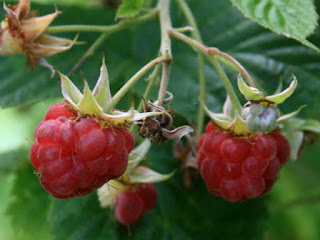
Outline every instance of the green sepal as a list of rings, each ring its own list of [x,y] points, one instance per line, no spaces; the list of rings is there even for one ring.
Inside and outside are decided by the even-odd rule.
[[[98,199],[100,203],[101,208],[106,208],[110,207],[113,208],[116,204],[116,198],[118,194],[124,191],[128,188],[128,186],[123,184],[120,182],[116,180],[110,180],[102,186],[97,190]]]
[[[68,101],[75,110],[79,110],[78,104],[81,100],[83,96],[81,92],[80,91],[67,76],[63,75],[60,71],[56,70],[56,71],[60,77],[61,81],[61,85],[62,93],[63,97]]]
[[[200,101],[201,105],[209,116],[212,121],[217,125],[222,128],[226,130],[228,130],[229,126],[232,122],[232,120],[230,116],[220,113],[214,113],[209,110],[202,101]]]
[[[264,94],[256,88],[252,87],[249,87],[244,81],[241,75],[239,73],[237,83],[238,83],[238,87],[240,91],[244,96],[247,100],[260,100],[264,98]]]
[[[100,70],[100,75],[98,80],[94,88],[93,92],[92,92],[96,99],[98,103],[103,109],[104,113],[106,110],[108,102],[110,102],[112,97],[111,95],[109,83],[108,73],[106,65],[104,55],[102,59],[102,64]]]
[[[235,113],[235,117],[233,121],[228,127],[230,129],[237,135],[247,135],[251,133],[251,131],[247,128],[245,120],[241,117],[237,111]]]
[[[168,174],[161,174],[154,171],[144,166],[138,165],[147,158],[146,157],[146,156],[149,151],[151,146],[151,142],[147,139],[146,139],[134,149],[133,149],[129,155],[129,157],[128,166],[126,171],[120,178],[124,179],[126,182],[133,183],[151,183],[158,182],[166,180],[171,177],[174,173],[175,172],[172,172]]]
[[[282,127],[281,131],[283,135],[287,138],[290,144],[290,159],[292,160],[296,160],[304,139],[304,131],[311,132],[316,134],[320,134],[320,122],[316,120],[310,119],[291,118],[287,121],[283,123],[282,122]]]
[[[141,144],[134,149],[133,149],[129,155],[128,167],[128,171],[135,168],[141,161],[145,160],[145,157],[149,150],[152,144],[151,144],[150,140],[146,139],[141,143]]]
[[[84,80],[84,84],[83,97],[79,103],[78,105],[81,112],[81,113],[89,115],[101,115],[103,112],[103,110],[101,106],[100,107],[96,99],[89,88],[88,84],[86,80]]]
[[[168,174],[161,174],[154,171],[146,167],[142,166],[139,166],[135,168],[135,170],[129,173],[130,182],[133,183],[152,183],[164,181],[172,177],[175,172],[175,171],[172,172]]]
[[[301,106],[295,111],[291,113],[283,115],[277,119],[278,124],[280,122],[286,121],[294,117],[299,114],[299,113],[303,108],[307,106],[308,105],[303,105]]]
[[[274,103],[278,104],[282,103],[288,98],[292,95],[295,90],[297,86],[298,82],[295,76],[292,73],[293,80],[288,88],[281,92],[277,94],[273,95],[272,95],[265,97],[265,99]]]
[[[291,132],[282,132],[282,133],[287,139],[290,145],[290,160],[297,160],[299,153],[301,147],[303,142],[304,136],[304,135],[303,131],[293,131]]]

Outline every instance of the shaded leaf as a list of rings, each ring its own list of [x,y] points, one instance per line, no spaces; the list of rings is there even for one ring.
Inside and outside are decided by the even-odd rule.
[[[30,164],[29,164],[17,172],[12,191],[12,200],[8,207],[7,212],[11,219],[12,225],[14,229],[15,239],[29,240],[40,239],[51,239],[51,235],[49,231],[49,225],[48,214],[51,201],[50,200],[49,195],[41,186],[38,179],[34,173],[34,171]]]
[[[117,18],[124,18],[133,17],[139,14],[139,13],[144,2],[144,0],[123,0],[123,2],[119,7],[117,13]]]

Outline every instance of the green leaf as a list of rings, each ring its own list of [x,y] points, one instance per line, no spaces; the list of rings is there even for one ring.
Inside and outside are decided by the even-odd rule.
[[[309,35],[313,33],[317,25],[318,16],[316,12],[313,0],[299,0],[295,1],[287,0],[264,0],[260,1],[252,0],[231,0],[232,2],[245,16],[250,18],[265,27],[279,34],[285,35],[287,37],[295,39],[299,41],[303,44],[315,50],[320,51],[317,47],[306,39]]]
[[[40,185],[38,178],[34,173],[34,170],[29,163],[27,166],[17,171],[11,195],[12,195],[12,200],[7,209],[7,214],[10,216],[12,225],[14,229],[15,239],[29,240],[40,239],[47,240],[52,238],[49,229],[49,224],[48,215],[51,202],[48,194]]]
[[[140,221],[130,227],[131,234],[130,239],[135,240],[170,239],[180,240],[193,239],[208,239],[208,236],[213,239],[236,239],[240,240],[245,239],[262,239],[264,224],[266,217],[265,201],[263,198],[252,200],[242,203],[230,203],[214,196],[208,192],[203,181],[199,178],[194,187],[188,191],[183,188],[182,177],[181,172],[177,172],[172,178],[165,182],[156,184],[158,195],[158,202],[156,208],[143,215]],[[93,193],[88,196],[69,200],[54,200],[50,216],[52,223],[52,233],[56,234],[53,238],[58,240],[63,239],[73,240],[80,239],[114,239],[121,240],[128,239],[128,229],[116,222],[113,211],[100,208],[96,194]],[[147,159],[152,162],[152,168],[159,172],[166,172],[178,167],[177,162],[172,157],[171,148],[171,144],[164,144],[160,150],[154,145]]]
[[[19,169],[22,166],[26,159],[27,154],[28,156],[28,151],[25,150],[27,149],[18,149],[18,150],[6,152],[0,154],[0,179],[5,176],[9,174],[13,171],[15,171]]]
[[[116,17],[119,18],[124,18],[133,17],[139,14],[140,11],[142,6],[143,6],[144,0],[123,0],[123,3],[119,6]]]

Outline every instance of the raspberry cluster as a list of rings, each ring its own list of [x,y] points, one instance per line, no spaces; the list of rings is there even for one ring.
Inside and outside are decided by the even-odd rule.
[[[75,113],[68,109],[63,103],[53,105],[49,108],[44,119],[37,125],[34,135],[35,141],[32,146],[30,153],[30,157],[33,167],[39,171],[40,175],[40,182],[45,189],[57,198],[64,199],[87,194],[103,185],[107,181],[119,177],[125,171],[128,161],[128,153],[134,148],[134,138],[130,131],[126,129],[109,128],[101,129],[100,124],[91,117],[83,118],[77,120]]]
[[[237,137],[215,125],[213,122],[209,122],[206,128],[206,132],[201,137],[198,143],[199,152],[197,161],[201,171],[201,175],[205,181],[207,187],[210,192],[215,195],[220,196],[229,201],[234,202],[243,201],[250,198],[255,198],[266,194],[272,187],[276,180],[281,167],[289,158],[290,150],[290,146],[286,138],[277,130],[270,133],[258,134],[248,137]]]
[[[115,214],[118,221],[122,224],[127,226],[133,224],[139,220],[145,212],[149,211],[155,207],[157,200],[157,191],[152,183],[148,183],[131,188],[125,191],[118,194],[116,199],[116,203]]]

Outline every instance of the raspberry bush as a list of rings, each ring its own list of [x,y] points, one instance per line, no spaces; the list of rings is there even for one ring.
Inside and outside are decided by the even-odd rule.
[[[1,12],[0,49],[0,107],[14,107],[0,112],[3,152],[0,159],[2,212],[8,213],[0,227],[0,235],[10,239],[128,239],[210,239],[288,239],[316,239],[320,237],[316,223],[319,216],[316,203],[319,165],[317,161],[317,135],[320,131],[318,108],[319,37],[316,30],[318,15],[318,1],[285,1],[215,0],[140,0],[40,1],[16,0],[6,2]]]

